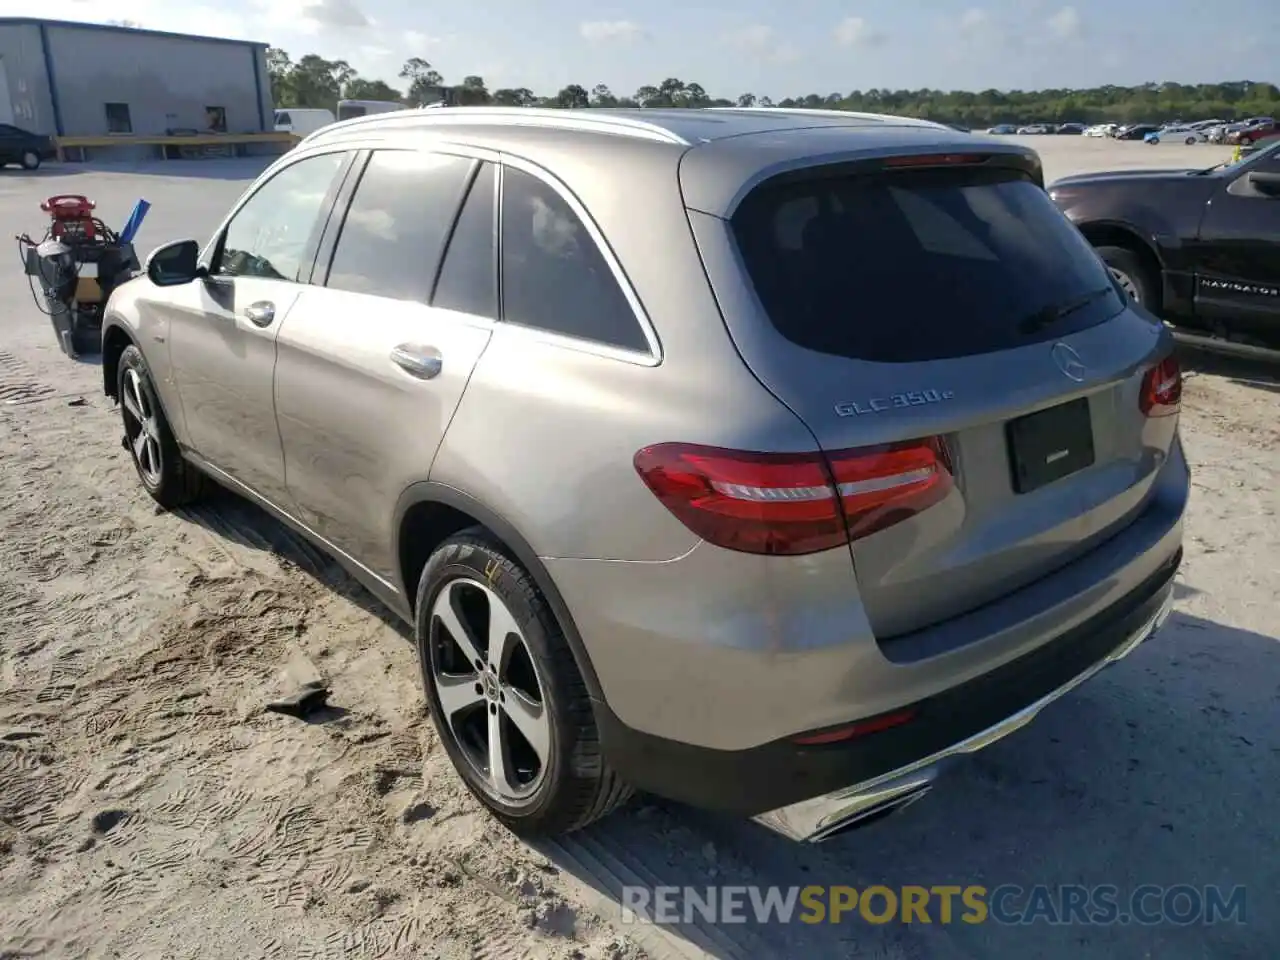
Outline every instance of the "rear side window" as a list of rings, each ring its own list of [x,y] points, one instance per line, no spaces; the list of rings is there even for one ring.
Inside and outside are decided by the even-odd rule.
[[[749,195],[733,218],[732,227],[753,286],[777,331],[799,346],[835,356],[879,362],[914,362],[993,352],[1076,332],[1100,324],[1125,308],[1093,249],[1038,186],[1014,173],[999,171],[905,171],[884,175],[823,177],[759,188]]]
[[[637,317],[590,233],[566,201],[546,183],[518,169],[507,167],[503,171],[501,232],[503,321],[625,349],[647,352],[648,345]]]
[[[474,162],[470,159],[424,152],[385,150],[373,152],[350,202],[335,248],[326,284],[330,288],[397,299],[427,301],[440,258]]]
[[[496,175],[493,163],[483,162],[474,180],[451,236],[432,302],[433,306],[495,320],[498,316],[496,235]]]

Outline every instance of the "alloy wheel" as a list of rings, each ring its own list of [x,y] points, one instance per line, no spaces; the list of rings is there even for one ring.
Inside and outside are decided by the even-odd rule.
[[[524,636],[506,605],[489,586],[470,579],[455,579],[444,586],[434,603],[429,624],[430,677],[441,708],[440,722],[447,728],[473,772],[492,795],[507,803],[528,799],[540,786],[549,761],[552,734],[549,712],[538,670]]]
[[[133,454],[139,470],[148,486],[155,487],[160,483],[162,474],[162,458],[158,418],[137,370],[130,368],[125,371],[121,394],[126,439]]]
[[[1112,276],[1130,298],[1135,301],[1141,303],[1141,298],[1139,288],[1131,277],[1125,272],[1114,267],[1108,267]]]

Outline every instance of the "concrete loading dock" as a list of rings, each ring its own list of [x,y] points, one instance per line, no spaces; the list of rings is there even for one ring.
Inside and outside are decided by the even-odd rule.
[[[278,152],[286,141],[272,131],[273,106],[265,59],[266,43],[177,34],[124,27],[16,17],[0,18],[0,122],[56,137],[60,154],[127,160],[214,148],[219,152]]]

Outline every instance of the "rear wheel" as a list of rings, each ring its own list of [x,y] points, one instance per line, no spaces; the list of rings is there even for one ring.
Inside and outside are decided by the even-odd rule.
[[[27,170],[35,170],[41,165],[41,159],[39,154],[33,151],[26,151],[22,154],[21,161],[22,167]]]
[[[589,696],[564,634],[534,581],[483,528],[475,527],[449,538],[434,552],[423,570],[417,593],[416,635],[427,702],[443,745],[469,790],[507,827],[525,835],[550,835],[570,832],[607,814],[631,796],[631,790],[611,769],[602,755]]]
[[[1152,310],[1158,301],[1157,278],[1153,276],[1151,271],[1136,252],[1126,247],[1106,246],[1098,246],[1096,250],[1107,266],[1112,276],[1131,299]]]

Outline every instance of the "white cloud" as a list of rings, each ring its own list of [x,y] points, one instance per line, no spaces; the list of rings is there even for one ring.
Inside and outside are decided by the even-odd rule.
[[[762,24],[751,24],[728,32],[722,38],[724,43],[744,53],[772,63],[789,63],[799,58],[799,52],[792,44],[780,41],[773,27]]]
[[[340,29],[357,29],[371,26],[371,20],[353,0],[315,0],[304,5],[304,14],[306,18],[324,27]]]
[[[881,45],[887,38],[885,34],[876,30],[862,17],[848,17],[836,25],[834,32],[834,39],[838,45],[848,47],[867,47]]]
[[[410,30],[403,33],[404,44],[407,48],[424,49],[431,46],[438,46],[448,43],[452,38],[451,36],[431,35],[415,30]]]
[[[1062,39],[1073,39],[1081,36],[1083,29],[1081,18],[1075,7],[1069,6],[1062,8],[1048,19],[1047,23],[1052,32]]]
[[[591,21],[580,23],[579,32],[583,38],[592,43],[619,42],[630,42],[644,35],[643,27],[631,20],[615,20],[613,21]]]
[[[969,32],[979,30],[990,23],[990,14],[983,8],[970,8],[963,13],[960,19],[959,25],[962,31]]]

